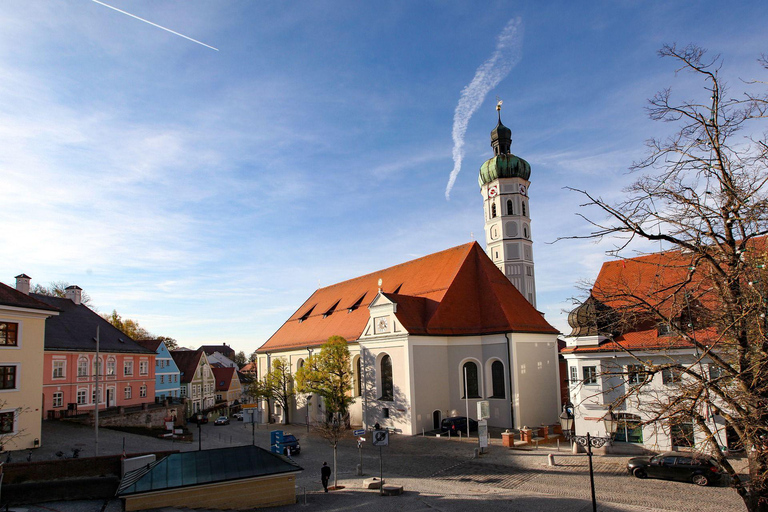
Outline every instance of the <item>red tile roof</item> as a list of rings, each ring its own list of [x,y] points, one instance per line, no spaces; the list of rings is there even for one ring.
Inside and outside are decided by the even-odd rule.
[[[156,352],[158,348],[161,343],[161,340],[155,339],[145,339],[141,340],[135,340],[137,344],[138,344],[147,349]]]
[[[190,350],[174,350],[170,352],[173,359],[180,371],[180,375],[181,383],[190,383],[193,379],[203,353],[202,349],[194,351]]]
[[[216,391],[228,391],[231,385],[232,380],[235,372],[235,368],[231,367],[211,367],[216,381],[215,386]]]
[[[409,333],[428,335],[475,335],[508,332],[558,333],[518,291],[490,260],[476,241],[316,290],[309,298],[258,351],[262,353],[281,350],[320,346],[332,335],[342,336],[349,341],[356,341],[362,333],[370,316],[368,307],[378,293],[378,279],[383,281],[382,290],[386,297],[397,303],[396,317]],[[337,304],[332,314],[326,314]]]
[[[694,348],[693,343],[679,336],[659,335],[657,328],[635,330],[616,336],[613,340],[609,339],[597,345],[586,345],[575,347],[565,347],[560,349],[560,353],[566,354],[574,353],[612,352],[633,351],[633,352],[683,349]],[[696,339],[706,344],[706,340],[714,340],[717,332],[713,329],[696,330]]]

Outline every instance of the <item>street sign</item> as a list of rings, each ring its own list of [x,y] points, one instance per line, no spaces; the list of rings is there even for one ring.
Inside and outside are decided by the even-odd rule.
[[[375,446],[388,446],[388,431],[384,430],[375,430],[372,437],[374,447]]]
[[[478,420],[490,419],[490,402],[486,400],[482,400],[477,402],[477,416]]]
[[[360,429],[358,430],[354,430],[353,433],[354,436],[361,436],[365,434],[365,430],[364,429]]]

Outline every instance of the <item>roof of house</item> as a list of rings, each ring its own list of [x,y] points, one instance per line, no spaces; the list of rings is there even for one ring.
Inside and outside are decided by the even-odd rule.
[[[574,354],[604,352],[624,352],[628,351],[635,352],[683,349],[692,349],[695,345],[687,339],[679,336],[659,334],[659,330],[655,327],[648,329],[640,329],[621,334],[613,338],[609,338],[597,345],[587,345],[564,347],[560,349],[560,354]],[[696,331],[697,340],[702,341],[715,336],[714,330],[701,329]]]
[[[256,372],[257,370],[257,366],[255,362],[249,362],[243,366],[239,371],[245,373]]]
[[[125,474],[117,491],[117,496],[126,496],[135,494],[223,482],[302,471],[302,467],[289,458],[275,454],[257,446],[248,445],[199,451],[191,451],[172,454],[160,460]]]
[[[198,348],[204,351],[208,355],[218,352],[227,357],[231,359],[235,354],[234,349],[226,344],[222,344],[220,345],[204,345]]]
[[[198,350],[194,351],[190,350],[174,350],[169,352],[179,369],[180,375],[181,383],[190,383],[194,378],[197,367],[203,354],[203,350]]]
[[[235,368],[229,367],[211,367],[215,378],[215,391],[229,391],[233,377],[235,373]]]
[[[158,352],[157,351],[159,347],[163,340],[155,339],[144,339],[140,340],[135,340],[138,344],[145,348],[154,352]]]
[[[50,317],[46,321],[44,348],[48,350],[95,351],[97,331],[99,335],[99,351],[104,352],[127,353],[155,353],[138,344],[132,339],[115,327],[102,317],[83,304],[75,304],[71,299],[35,294],[29,294],[34,298],[59,310],[59,315]]]
[[[530,303],[529,303],[490,260],[478,243],[472,242],[316,290],[294,314],[258,349],[260,353],[322,345],[331,335],[339,335],[350,341],[358,340],[370,317],[368,307],[378,294],[378,280],[382,280],[382,293],[390,300],[397,303],[395,315],[405,330],[412,334],[429,335],[475,335],[510,332],[558,333]]]
[[[13,307],[35,309],[49,311],[58,311],[57,308],[45,303],[0,282],[0,305]]]

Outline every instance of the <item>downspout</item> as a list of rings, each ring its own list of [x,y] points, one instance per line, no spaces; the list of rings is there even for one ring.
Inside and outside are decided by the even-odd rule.
[[[512,371],[511,352],[511,348],[509,334],[505,332],[504,334],[506,339],[507,353],[507,368],[509,380],[509,389],[510,421],[513,429],[515,424],[514,420],[513,391]]]

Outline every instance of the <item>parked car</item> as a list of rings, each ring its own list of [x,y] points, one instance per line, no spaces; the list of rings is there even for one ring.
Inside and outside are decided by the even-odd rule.
[[[290,455],[296,455],[300,453],[301,449],[300,443],[298,438],[291,434],[284,434],[282,443],[284,455],[288,455],[288,450],[290,447]]]
[[[229,425],[230,421],[228,417],[224,416],[219,416],[214,422],[214,426],[221,425]]]
[[[451,431],[452,434],[458,432],[466,433],[467,429],[467,417],[461,416],[444,418],[441,423],[441,429],[444,431]],[[478,427],[478,422],[470,417],[469,420],[469,425],[470,431],[477,431]]]
[[[636,457],[629,460],[626,468],[630,474],[642,479],[649,477],[691,482],[701,486],[705,486],[722,478],[723,472],[717,463],[706,455],[681,452],[668,452],[649,457]]]
[[[189,423],[198,423],[197,416],[198,415],[192,415],[188,420]],[[199,423],[201,424],[205,424],[209,421],[206,415],[202,415],[202,418]]]
[[[237,412],[239,413],[235,413],[230,416],[238,421],[243,421],[243,413]]]

